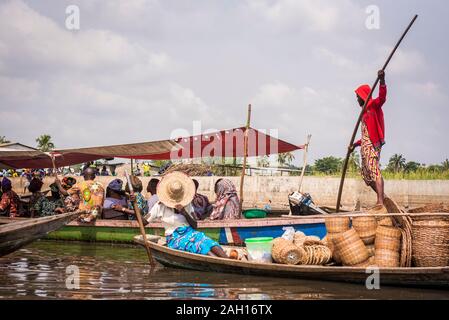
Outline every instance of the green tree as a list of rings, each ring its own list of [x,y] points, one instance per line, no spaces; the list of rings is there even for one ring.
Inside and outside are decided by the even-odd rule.
[[[327,157],[326,157],[319,159],[317,159],[314,164],[314,169],[319,172],[330,174],[336,173],[340,171],[342,166],[342,159],[331,156]]]
[[[444,170],[443,167],[444,166],[438,165],[429,165],[427,168],[428,171],[433,172],[442,172]]]
[[[406,163],[404,167],[404,171],[408,173],[409,172],[415,172],[421,167],[420,163],[414,162],[415,161],[410,161]]]
[[[281,167],[286,165],[287,164],[291,164],[291,163],[295,158],[295,157],[292,152],[289,152],[285,153],[279,153],[278,156],[278,162]]]
[[[389,160],[388,167],[387,165],[387,170],[393,172],[397,173],[401,171],[405,168],[406,163],[406,159],[404,158],[402,154],[394,154]]]
[[[7,137],[3,136],[0,136],[0,144],[4,144],[9,143],[11,142],[5,138]]]
[[[36,140],[38,149],[44,152],[47,152],[53,150],[55,147],[54,143],[51,140],[51,136],[47,134],[46,134],[39,136]]]

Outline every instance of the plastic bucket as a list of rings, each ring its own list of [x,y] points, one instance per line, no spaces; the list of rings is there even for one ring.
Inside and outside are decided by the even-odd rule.
[[[248,254],[248,260],[251,261],[265,263],[272,263],[272,258],[271,254],[273,238],[271,237],[261,237],[259,238],[249,238],[245,240],[245,242]]]

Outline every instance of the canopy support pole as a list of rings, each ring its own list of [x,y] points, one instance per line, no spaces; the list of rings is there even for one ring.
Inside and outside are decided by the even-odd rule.
[[[243,191],[244,179],[246,170],[246,166],[248,153],[248,139],[249,131],[251,116],[251,104],[249,104],[248,107],[247,119],[246,126],[244,134],[244,152],[242,168],[241,176],[240,181],[240,212],[242,212],[243,206],[244,197],[243,196]]]

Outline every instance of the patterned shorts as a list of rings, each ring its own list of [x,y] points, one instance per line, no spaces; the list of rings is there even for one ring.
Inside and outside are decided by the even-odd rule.
[[[381,176],[381,171],[379,165],[380,159],[381,147],[376,148],[371,144],[364,144],[361,148],[362,165],[361,172],[363,178],[366,184],[369,185],[373,182],[378,180]]]

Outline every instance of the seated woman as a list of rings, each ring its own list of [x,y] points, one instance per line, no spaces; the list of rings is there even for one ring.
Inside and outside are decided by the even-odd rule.
[[[151,178],[147,186],[147,194],[149,197],[147,201],[149,212],[153,207],[159,200],[157,194],[157,186],[159,182],[159,179],[153,178]]]
[[[0,214],[4,214],[12,218],[16,217],[18,213],[19,205],[19,196],[12,189],[12,185],[11,180],[4,176],[1,183],[1,187],[2,191],[0,205]]]
[[[104,201],[103,208],[103,219],[117,219],[124,220],[128,219],[127,213],[124,209],[127,205],[127,201],[125,193],[126,192],[122,189],[123,185],[123,181],[120,179],[113,179],[109,184],[106,189],[106,197]]]
[[[214,207],[210,217],[211,221],[212,220],[240,219],[242,216],[240,209],[240,203],[235,186],[230,180],[226,179],[219,179],[215,184],[214,190],[216,194],[216,201],[213,207]]]
[[[135,176],[130,177],[134,193],[134,197],[132,200],[136,202],[140,210],[142,217],[148,213],[148,205],[147,201],[141,192],[142,192],[143,186],[141,180]],[[128,220],[136,220],[136,218],[132,202],[127,200],[124,204],[121,203],[112,205],[112,208],[118,211],[124,212],[127,216]],[[127,183],[125,190],[126,193],[130,193],[130,189]]]
[[[65,208],[61,206],[61,205],[51,201],[41,193],[41,189],[43,185],[43,181],[37,178],[33,178],[30,183],[28,188],[32,195],[30,199],[30,209],[32,217],[37,216],[41,217],[54,215],[56,214],[65,212]]]
[[[64,207],[66,212],[73,212],[78,210],[79,205],[80,201],[79,197],[75,194],[71,194],[68,192],[76,183],[76,179],[71,177],[64,177],[61,182],[57,177],[54,183],[50,187],[52,191],[52,198],[60,199]],[[58,194],[54,192],[53,188],[57,188]]]
[[[191,178],[181,172],[172,172],[163,177],[159,183],[157,189],[157,194],[160,201],[155,204],[151,210],[147,218],[147,222],[152,222],[160,218],[164,227],[167,244],[169,248],[185,251],[192,253],[229,258],[217,242],[211,239],[201,232],[196,231],[191,227],[196,225],[196,221],[191,216],[193,209],[191,203],[195,193],[195,186]]]
[[[198,193],[199,183],[196,179],[192,179],[195,185],[195,194],[192,203],[194,214],[193,212],[193,217],[197,220],[203,220],[212,212],[213,208],[213,207],[210,203],[208,197],[204,195]]]

